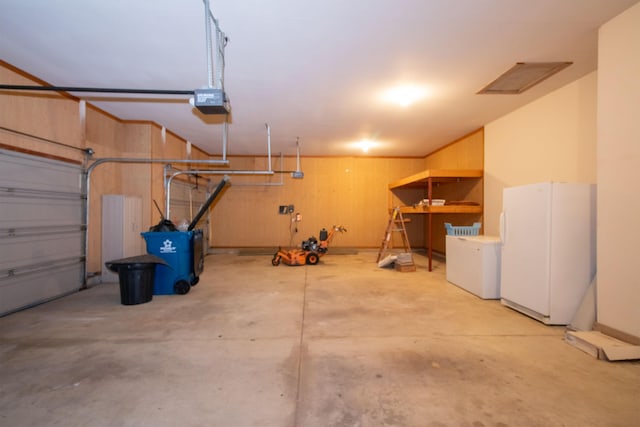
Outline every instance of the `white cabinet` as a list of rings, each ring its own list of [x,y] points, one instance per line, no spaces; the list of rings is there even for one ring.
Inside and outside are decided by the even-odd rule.
[[[142,229],[142,199],[136,196],[114,195],[102,195],[102,282],[118,282],[118,275],[108,270],[105,266],[105,262],[132,256],[144,254],[144,241],[141,235]]]
[[[458,236],[446,235],[446,280],[484,299],[500,299],[500,265],[501,245],[499,237],[483,236]]]

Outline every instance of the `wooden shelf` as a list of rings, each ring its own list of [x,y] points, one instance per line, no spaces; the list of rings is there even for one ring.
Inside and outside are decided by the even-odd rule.
[[[399,199],[403,201],[401,197],[393,197],[398,193],[417,193],[419,200],[426,200],[430,204],[400,206],[401,214],[425,214],[426,216],[429,268],[432,272],[433,229],[432,220],[434,214],[472,214],[483,215],[482,198],[482,182],[484,174],[483,170],[477,169],[429,169],[404,178],[389,184],[389,209],[393,209]],[[430,206],[431,199],[442,198],[446,200],[460,200],[472,203],[466,204],[454,204],[435,206]],[[465,200],[468,196],[467,192],[469,188],[476,188],[479,184],[480,190],[476,191],[470,198],[472,200]],[[437,188],[438,197],[434,197],[433,193]],[[408,202],[406,196],[404,203]],[[407,192],[402,190],[412,190]]]
[[[482,214],[483,210],[482,206],[458,205],[446,205],[442,206],[417,206],[419,207],[405,206],[401,207],[400,209],[403,214],[474,214]]]
[[[434,169],[421,172],[399,180],[388,185],[390,190],[401,188],[421,188],[426,187],[430,178],[432,183],[455,182],[465,179],[482,178],[483,176],[483,170],[466,170],[444,169]]]

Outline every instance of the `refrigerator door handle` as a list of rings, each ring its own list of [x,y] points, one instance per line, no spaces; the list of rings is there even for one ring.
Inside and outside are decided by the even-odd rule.
[[[502,245],[506,245],[506,228],[505,230],[506,222],[506,216],[504,211],[500,213],[499,222],[499,235]]]

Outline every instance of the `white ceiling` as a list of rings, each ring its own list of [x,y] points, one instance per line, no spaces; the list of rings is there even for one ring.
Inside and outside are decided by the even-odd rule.
[[[226,50],[225,89],[232,107],[228,154],[266,154],[266,122],[271,126],[273,153],[294,154],[296,137],[300,138],[302,155],[365,155],[349,143],[366,137],[379,142],[366,156],[422,156],[597,68],[597,28],[639,0],[312,0],[210,0],[211,10],[229,39]],[[56,86],[193,90],[208,83],[203,0],[28,0],[0,0],[0,59]],[[188,104],[186,97],[118,100],[112,95],[88,95],[91,103],[122,119],[153,121],[214,155],[222,150],[221,116],[203,116]],[[573,65],[521,95],[476,95],[477,91],[519,61],[574,61]],[[379,92],[401,82],[426,85],[432,95],[407,109],[382,103],[376,98]]]

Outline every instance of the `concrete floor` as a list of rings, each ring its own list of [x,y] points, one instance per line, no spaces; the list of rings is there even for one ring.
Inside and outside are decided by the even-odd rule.
[[[150,303],[130,306],[120,305],[118,284],[106,284],[0,319],[0,426],[532,426],[640,426],[640,364],[636,362],[611,363],[599,361],[563,341],[564,327],[549,327],[502,306],[498,301],[484,301],[446,282],[442,262],[429,274],[424,256],[416,256],[418,271],[409,274],[375,267],[376,252],[331,256],[331,252],[314,267],[271,266],[270,257],[218,254],[207,257],[200,283],[188,295],[155,296]]]

